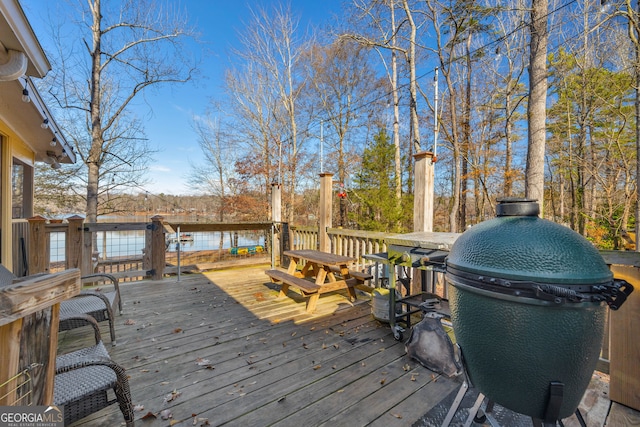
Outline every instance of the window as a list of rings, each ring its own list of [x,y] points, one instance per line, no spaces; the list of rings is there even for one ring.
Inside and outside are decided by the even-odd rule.
[[[32,167],[14,158],[12,169],[12,218],[15,219],[32,217],[33,211],[33,194],[32,190],[33,182],[33,176],[34,172]]]

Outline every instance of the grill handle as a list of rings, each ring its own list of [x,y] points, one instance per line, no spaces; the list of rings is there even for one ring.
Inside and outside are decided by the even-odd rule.
[[[608,305],[612,310],[618,310],[626,300],[629,295],[633,292],[634,288],[631,284],[624,280],[614,279],[611,285],[594,286],[594,290],[598,290]]]
[[[538,298],[552,300],[557,303],[561,303],[565,300],[576,302],[590,301],[595,302],[604,301],[613,310],[618,310],[634,290],[633,286],[624,280],[613,280],[611,284],[597,285],[592,286],[593,294],[588,294],[577,292],[575,290],[555,285],[547,284],[537,284],[535,288],[535,293]]]

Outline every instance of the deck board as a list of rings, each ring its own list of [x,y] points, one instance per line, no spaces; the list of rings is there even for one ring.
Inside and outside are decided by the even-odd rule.
[[[201,274],[183,274],[178,282],[175,277],[157,281],[128,282],[121,284],[125,311],[116,321],[117,346],[108,348],[112,358],[127,369],[134,404],[143,407],[136,414],[136,425],[145,427],[206,425],[253,426],[388,426],[431,425],[417,422],[459,386],[458,382],[435,374],[407,357],[402,343],[394,340],[389,326],[372,319],[369,301],[361,294],[355,303],[350,303],[346,289],[322,295],[313,314],[305,313],[306,299],[290,291],[287,297],[278,298],[279,286],[270,282],[264,272],[269,265],[259,267],[213,271]],[[123,419],[116,404],[76,423],[77,426],[119,426]],[[66,352],[89,344],[92,334],[85,328],[60,333],[59,352]],[[163,420],[159,414],[164,410],[171,411],[172,419]],[[103,324],[103,336],[109,332]],[[153,416],[140,419],[150,412]]]

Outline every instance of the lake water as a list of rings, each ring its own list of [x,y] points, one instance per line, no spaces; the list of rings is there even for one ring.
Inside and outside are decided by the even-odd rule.
[[[262,245],[266,251],[265,232],[237,231],[237,238],[233,231],[222,233],[222,245],[220,232],[199,232],[189,233],[190,239],[181,241],[180,250],[184,252],[190,251],[230,249],[237,240],[237,246],[247,246]],[[97,234],[97,246],[96,250],[100,252],[100,258],[105,258],[114,257],[136,256],[141,255],[145,245],[145,231],[119,231],[117,232],[105,232]],[[51,232],[50,237],[50,262],[65,261],[65,232]],[[168,241],[167,252],[176,252],[176,234],[166,235]]]

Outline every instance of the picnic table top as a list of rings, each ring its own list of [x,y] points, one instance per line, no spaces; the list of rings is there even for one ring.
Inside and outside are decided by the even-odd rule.
[[[297,259],[304,259],[317,264],[328,265],[344,265],[356,261],[355,258],[314,250],[307,250],[291,250],[282,252],[285,255]]]

